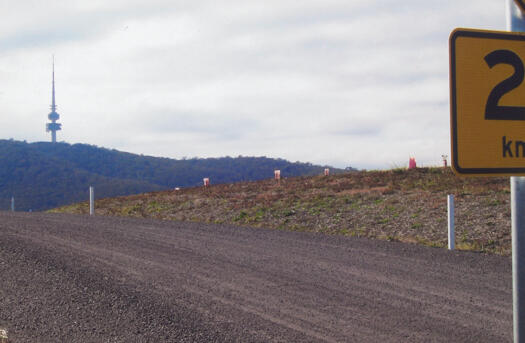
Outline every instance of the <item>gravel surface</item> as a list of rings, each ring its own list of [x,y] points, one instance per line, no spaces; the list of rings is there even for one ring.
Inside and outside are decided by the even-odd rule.
[[[0,212],[0,329],[7,329],[10,342],[432,342],[510,342],[512,337],[511,261],[509,257],[465,252],[454,252],[404,243],[371,240],[362,238],[181,222],[58,214]]]

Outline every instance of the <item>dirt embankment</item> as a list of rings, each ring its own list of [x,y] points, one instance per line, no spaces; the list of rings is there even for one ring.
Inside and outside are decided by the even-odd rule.
[[[501,254],[510,254],[510,191],[508,178],[458,178],[449,169],[441,168],[419,168],[415,170],[398,169],[385,171],[357,172],[327,176],[285,178],[279,183],[272,179],[256,182],[216,185],[206,188],[193,188],[174,190],[117,198],[97,200],[96,207],[97,215],[128,216],[172,220],[235,224],[286,230],[316,232],[411,242],[440,247],[447,246],[447,194],[454,194],[456,206],[456,245],[458,249],[493,252]],[[87,202],[57,209],[55,212],[88,213],[88,204]]]

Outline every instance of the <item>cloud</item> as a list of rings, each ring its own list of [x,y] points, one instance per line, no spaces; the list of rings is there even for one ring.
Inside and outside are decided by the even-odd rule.
[[[52,53],[56,56],[57,99],[63,125],[59,138],[158,156],[177,157],[187,156],[262,155],[340,166],[385,168],[404,163],[414,154],[421,164],[441,163],[440,155],[449,151],[448,62],[448,37],[453,28],[462,26],[500,29],[504,28],[504,4],[489,0],[427,2],[416,0],[393,1],[287,0],[259,2],[234,0],[193,2],[165,0],[145,1],[97,1],[5,2],[0,5],[2,13],[11,13],[0,24],[0,114],[0,136],[6,138],[47,140],[44,127],[50,99],[50,62]]]

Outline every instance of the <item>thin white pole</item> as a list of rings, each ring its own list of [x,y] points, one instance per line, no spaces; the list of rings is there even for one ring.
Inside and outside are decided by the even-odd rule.
[[[513,176],[511,179],[511,210],[512,232],[512,268],[513,290],[513,307],[514,343],[520,343],[525,342],[525,251],[524,247],[525,241],[525,212],[523,208],[525,201],[525,177],[517,177]]]
[[[511,211],[512,233],[512,271],[513,293],[513,331],[515,343],[525,343],[525,337],[525,246],[525,209],[523,208],[525,203],[525,177],[519,177],[513,176],[510,178],[511,188]],[[525,32],[525,20],[521,11],[513,0],[507,0],[506,6],[507,27],[508,31]]]
[[[89,188],[90,202],[90,215],[94,215],[94,189],[91,185]]]
[[[455,242],[454,213],[454,197],[451,193],[447,198],[448,216],[448,249],[450,250],[454,250],[455,248]]]
[[[15,210],[15,201],[14,196],[12,196],[11,201],[11,211],[14,212]]]

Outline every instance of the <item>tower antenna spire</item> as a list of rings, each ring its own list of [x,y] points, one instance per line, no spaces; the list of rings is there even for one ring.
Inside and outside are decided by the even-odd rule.
[[[54,70],[54,56],[53,54],[52,61],[52,103],[51,108],[52,112],[55,112],[56,110],[55,93],[55,87]]]
[[[56,144],[56,131],[61,130],[61,124],[56,122],[61,116],[56,112],[55,91],[54,65],[54,56],[53,54],[52,71],[52,102],[50,107],[51,111],[48,115],[48,119],[52,122],[46,124],[46,132],[51,132],[51,142]]]

